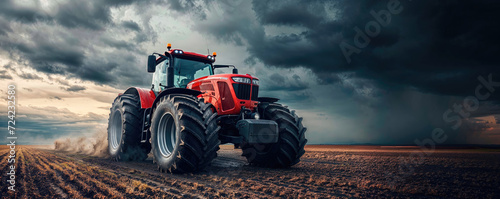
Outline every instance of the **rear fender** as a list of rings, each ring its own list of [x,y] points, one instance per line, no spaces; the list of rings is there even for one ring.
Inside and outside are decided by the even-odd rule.
[[[126,94],[134,94],[139,96],[140,97],[141,107],[143,109],[151,108],[156,98],[155,94],[152,90],[148,89],[141,88],[135,87],[130,87],[123,93]]]

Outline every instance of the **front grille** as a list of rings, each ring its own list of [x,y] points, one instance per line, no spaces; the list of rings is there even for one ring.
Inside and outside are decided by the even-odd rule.
[[[249,84],[240,84],[234,83],[232,84],[237,98],[239,99],[248,100],[250,99],[251,91],[251,85]]]
[[[252,94],[251,99],[254,101],[258,101],[258,96],[259,86],[257,86],[253,85],[252,88]]]

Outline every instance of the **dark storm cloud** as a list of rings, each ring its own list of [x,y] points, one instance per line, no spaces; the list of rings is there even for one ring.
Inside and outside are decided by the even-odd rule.
[[[290,78],[287,77],[277,73],[274,73],[269,76],[267,82],[266,80],[267,85],[262,85],[262,90],[271,91],[300,91],[309,88],[309,84],[305,82],[301,81],[300,77],[298,75],[294,75]],[[263,78],[265,77],[260,77]]]
[[[322,13],[315,13],[306,9],[311,6],[311,1],[306,1],[290,3],[286,3],[273,1],[253,1],[253,9],[256,13],[258,18],[263,25],[268,24],[287,25],[294,26],[315,27],[323,20],[324,16],[321,16]],[[320,6],[323,2],[319,5],[317,1],[312,3]]]
[[[275,97],[280,98],[282,102],[287,103],[309,103],[313,102],[317,99],[312,92],[310,86],[308,82],[304,81],[296,74],[292,72],[288,73],[266,73],[269,71],[259,71],[255,74],[260,78],[260,83],[259,96],[264,97]]]
[[[285,68],[306,67],[316,73],[322,83],[336,83],[338,79],[335,74],[341,72],[354,72],[357,77],[377,80],[376,84],[384,89],[405,88],[416,88],[424,92],[452,95],[467,95],[476,85],[478,75],[486,75],[491,73],[500,78],[499,62],[496,56],[500,45],[500,29],[494,26],[500,19],[500,15],[495,14],[500,8],[500,3],[493,1],[458,2],[454,1],[398,1],[402,10],[399,14],[392,14],[390,23],[386,26],[380,26],[380,33],[372,38],[367,46],[360,49],[360,53],[351,55],[352,62],[348,64],[339,46],[343,41],[355,47],[354,39],[356,35],[355,26],[364,31],[367,23],[375,20],[370,11],[379,12],[387,9],[388,1],[318,1],[291,0],[287,1],[253,1],[252,7],[259,24],[253,24],[248,19],[235,17],[225,17],[222,23],[199,22],[197,30],[211,34],[221,41],[232,41],[240,46],[244,40],[251,57],[267,65]],[[277,35],[265,34],[262,28],[264,26],[275,26],[279,29],[296,28],[298,32],[285,32]]]
[[[297,103],[308,104],[315,103],[316,101],[316,97],[314,94],[307,90],[302,90],[304,91],[283,92],[283,93],[280,98],[281,98],[282,102],[283,100],[286,104],[291,103]]]
[[[70,67],[68,68],[78,67],[82,65],[85,58],[84,52],[80,49],[71,46],[67,44],[65,45],[59,45],[57,46],[49,44],[44,44],[41,40],[36,47],[37,52],[30,53],[28,56],[32,62],[45,72],[54,73],[61,73],[53,64],[51,68],[48,63],[62,64]]]
[[[370,12],[380,13],[387,9],[388,1],[316,1],[291,0],[287,1],[252,1],[253,14],[247,15],[242,6],[224,7],[224,12],[215,16],[221,21],[213,22],[214,18],[196,23],[194,29],[204,34],[212,35],[220,41],[245,46],[249,54],[246,64],[254,65],[260,62],[267,66],[272,66],[286,69],[300,67],[311,69],[320,85],[330,85],[320,92],[321,98],[330,99],[349,98],[349,103],[344,103],[345,110],[334,113],[360,121],[362,130],[369,131],[376,143],[403,143],[412,144],[415,138],[426,138],[435,126],[446,128],[450,125],[443,121],[443,112],[457,104],[462,104],[464,96],[474,96],[476,87],[480,84],[479,75],[486,77],[491,73],[495,82],[500,81],[500,69],[496,54],[499,50],[500,30],[494,26],[500,20],[500,15],[495,14],[500,8],[500,3],[493,1],[460,2],[452,1],[391,1],[400,4],[402,11],[398,14],[392,14],[390,23],[385,26],[380,25],[380,33],[370,38],[366,47],[359,47],[359,54],[354,53],[350,56],[352,62],[348,63],[339,45],[345,42],[355,47],[356,27],[364,31],[367,23],[376,20]],[[467,137],[484,129],[484,124],[463,119],[464,125],[455,133],[450,135],[450,143],[467,143]],[[494,103],[481,102],[480,109],[471,114],[471,118],[500,113]],[[278,96],[297,95],[282,97],[283,102],[293,102],[307,97],[307,92],[282,93]],[[265,74],[260,82],[271,87],[285,88],[289,83],[279,85],[280,77],[271,78]],[[298,108],[304,106],[308,109],[317,106],[326,106],[330,103],[323,100],[322,102],[303,105],[295,103]],[[487,100],[498,100],[500,91]],[[317,88],[309,88],[308,90],[318,92]],[[251,20],[254,15],[257,21]]]
[[[124,27],[134,31],[140,32],[141,30],[140,26],[135,22],[133,21],[125,21],[120,24]]]
[[[7,2],[10,7],[17,9],[25,9],[36,11],[52,17],[48,17],[43,20],[34,19],[29,21],[12,20],[13,14],[5,13],[0,16],[0,42],[2,51],[20,65],[25,65],[33,68],[39,72],[49,74],[58,74],[74,78],[91,81],[100,84],[118,85],[120,81],[126,81],[134,85],[142,85],[147,84],[145,80],[148,74],[124,73],[123,71],[136,70],[137,63],[142,60],[135,59],[135,55],[143,55],[142,49],[136,44],[151,41],[155,34],[149,24],[149,19],[143,19],[142,27],[146,27],[144,33],[136,22],[127,21],[117,26],[111,16],[111,9],[117,7],[134,3],[133,1],[79,1],[68,1],[57,4],[51,12],[45,12],[41,6],[22,7],[20,3]],[[129,52],[126,57],[116,57],[116,50]],[[136,9],[143,9],[144,2],[139,2]],[[19,37],[19,34],[11,34],[12,31],[22,33],[26,38]],[[123,26],[137,30],[132,32],[124,30]],[[128,37],[135,38],[130,41],[123,39]],[[11,27],[16,27],[14,31]]]
[[[204,6],[206,6],[208,2],[209,1],[203,0],[204,1],[190,0],[171,0],[166,2],[169,4],[170,8],[180,13],[188,13],[201,19],[206,19],[206,14],[204,11]]]
[[[121,49],[124,50],[133,51],[137,51],[136,45],[133,43],[126,41],[121,40],[117,40],[113,38],[102,38],[101,41],[105,44],[111,47],[115,48],[119,50]]]
[[[103,29],[103,26],[111,22],[111,17],[110,10],[106,7],[96,4],[90,1],[69,1],[60,6],[58,13],[54,16],[58,23],[66,27],[72,28],[83,27],[91,29],[98,30]]]
[[[5,45],[1,46],[10,53],[15,54],[21,53],[23,55],[21,59],[28,59],[32,65],[31,66],[39,71],[52,74],[63,74],[67,71],[72,72],[84,64],[85,55],[82,48],[74,44],[78,44],[74,37],[65,37],[65,35],[60,35],[59,39],[49,39],[37,34],[31,38],[31,41],[15,40],[7,38],[0,41]]]
[[[2,18],[0,18],[0,35],[5,35],[9,32],[12,32],[12,27],[11,29],[10,25],[7,20],[6,20]]]
[[[13,20],[18,21],[25,23],[33,23],[39,20],[51,20],[52,17],[42,11],[37,9],[36,6],[30,6],[14,4],[12,0],[5,0],[1,2],[2,6],[0,8],[0,16],[2,16],[9,20]]]
[[[86,87],[82,86],[74,85],[67,88],[63,88],[67,91],[72,92],[77,92],[86,90]]]
[[[88,80],[101,84],[112,84],[117,82],[118,81],[118,77],[111,73],[113,69],[117,68],[118,64],[111,62],[105,64],[101,63],[100,62],[99,64],[97,60],[92,63],[91,63],[84,68],[79,70],[77,74],[76,75],[82,79],[84,80]]]
[[[0,79],[5,79],[3,80],[8,79],[12,79],[12,77],[8,72],[7,70],[1,70],[0,73]]]
[[[117,0],[97,1],[73,0],[60,3],[54,13],[40,9],[40,2],[36,2],[33,4],[16,4],[15,1],[9,0],[4,0],[0,9],[0,15],[4,16],[4,18],[11,20],[19,21],[23,23],[34,23],[38,21],[55,21],[61,25],[70,28],[78,28],[82,27],[97,30],[103,29],[105,25],[106,25],[112,22],[110,8],[130,4],[134,2],[133,0],[129,0],[121,1]]]
[[[479,117],[493,115],[496,113],[500,113],[500,102],[496,101],[480,101],[479,108],[470,115],[473,117]]]
[[[21,73],[17,75],[23,79],[30,80],[39,80],[43,79],[43,78],[35,74],[29,73]]]
[[[64,3],[60,5],[57,13],[54,17],[57,22],[62,25],[69,28],[82,28],[80,27],[88,28],[94,30],[103,30],[107,24],[112,23],[112,20],[110,8],[113,7],[125,5],[129,5],[135,1],[130,0],[122,1],[115,0],[101,1],[95,1],[97,2],[82,0],[78,0],[76,1],[69,1]]]
[[[60,79],[54,79],[49,76],[49,79],[54,80],[57,82],[62,85],[69,86],[70,83],[66,80]]]
[[[131,4],[135,2],[141,2],[141,1],[133,0],[104,0],[102,1],[101,1],[103,5],[110,6],[118,6],[127,5]],[[142,1],[142,2],[146,2],[144,1]]]

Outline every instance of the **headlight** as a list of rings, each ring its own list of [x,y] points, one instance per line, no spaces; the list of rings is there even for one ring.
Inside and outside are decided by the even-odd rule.
[[[255,113],[254,118],[254,119],[259,120],[260,119],[260,115],[257,113]]]
[[[258,86],[259,84],[259,80],[255,79],[253,79],[252,82],[253,84]]]
[[[251,79],[250,78],[238,77],[232,77],[233,81],[240,83],[245,83],[249,84],[251,83]]]

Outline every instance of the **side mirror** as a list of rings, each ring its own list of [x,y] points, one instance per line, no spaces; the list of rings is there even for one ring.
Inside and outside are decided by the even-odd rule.
[[[156,56],[154,55],[149,55],[148,58],[148,64],[147,69],[149,73],[151,73],[155,72],[156,64]]]
[[[234,74],[238,74],[238,69],[233,65],[213,65],[214,69],[217,68],[224,68],[233,67],[232,73]]]

